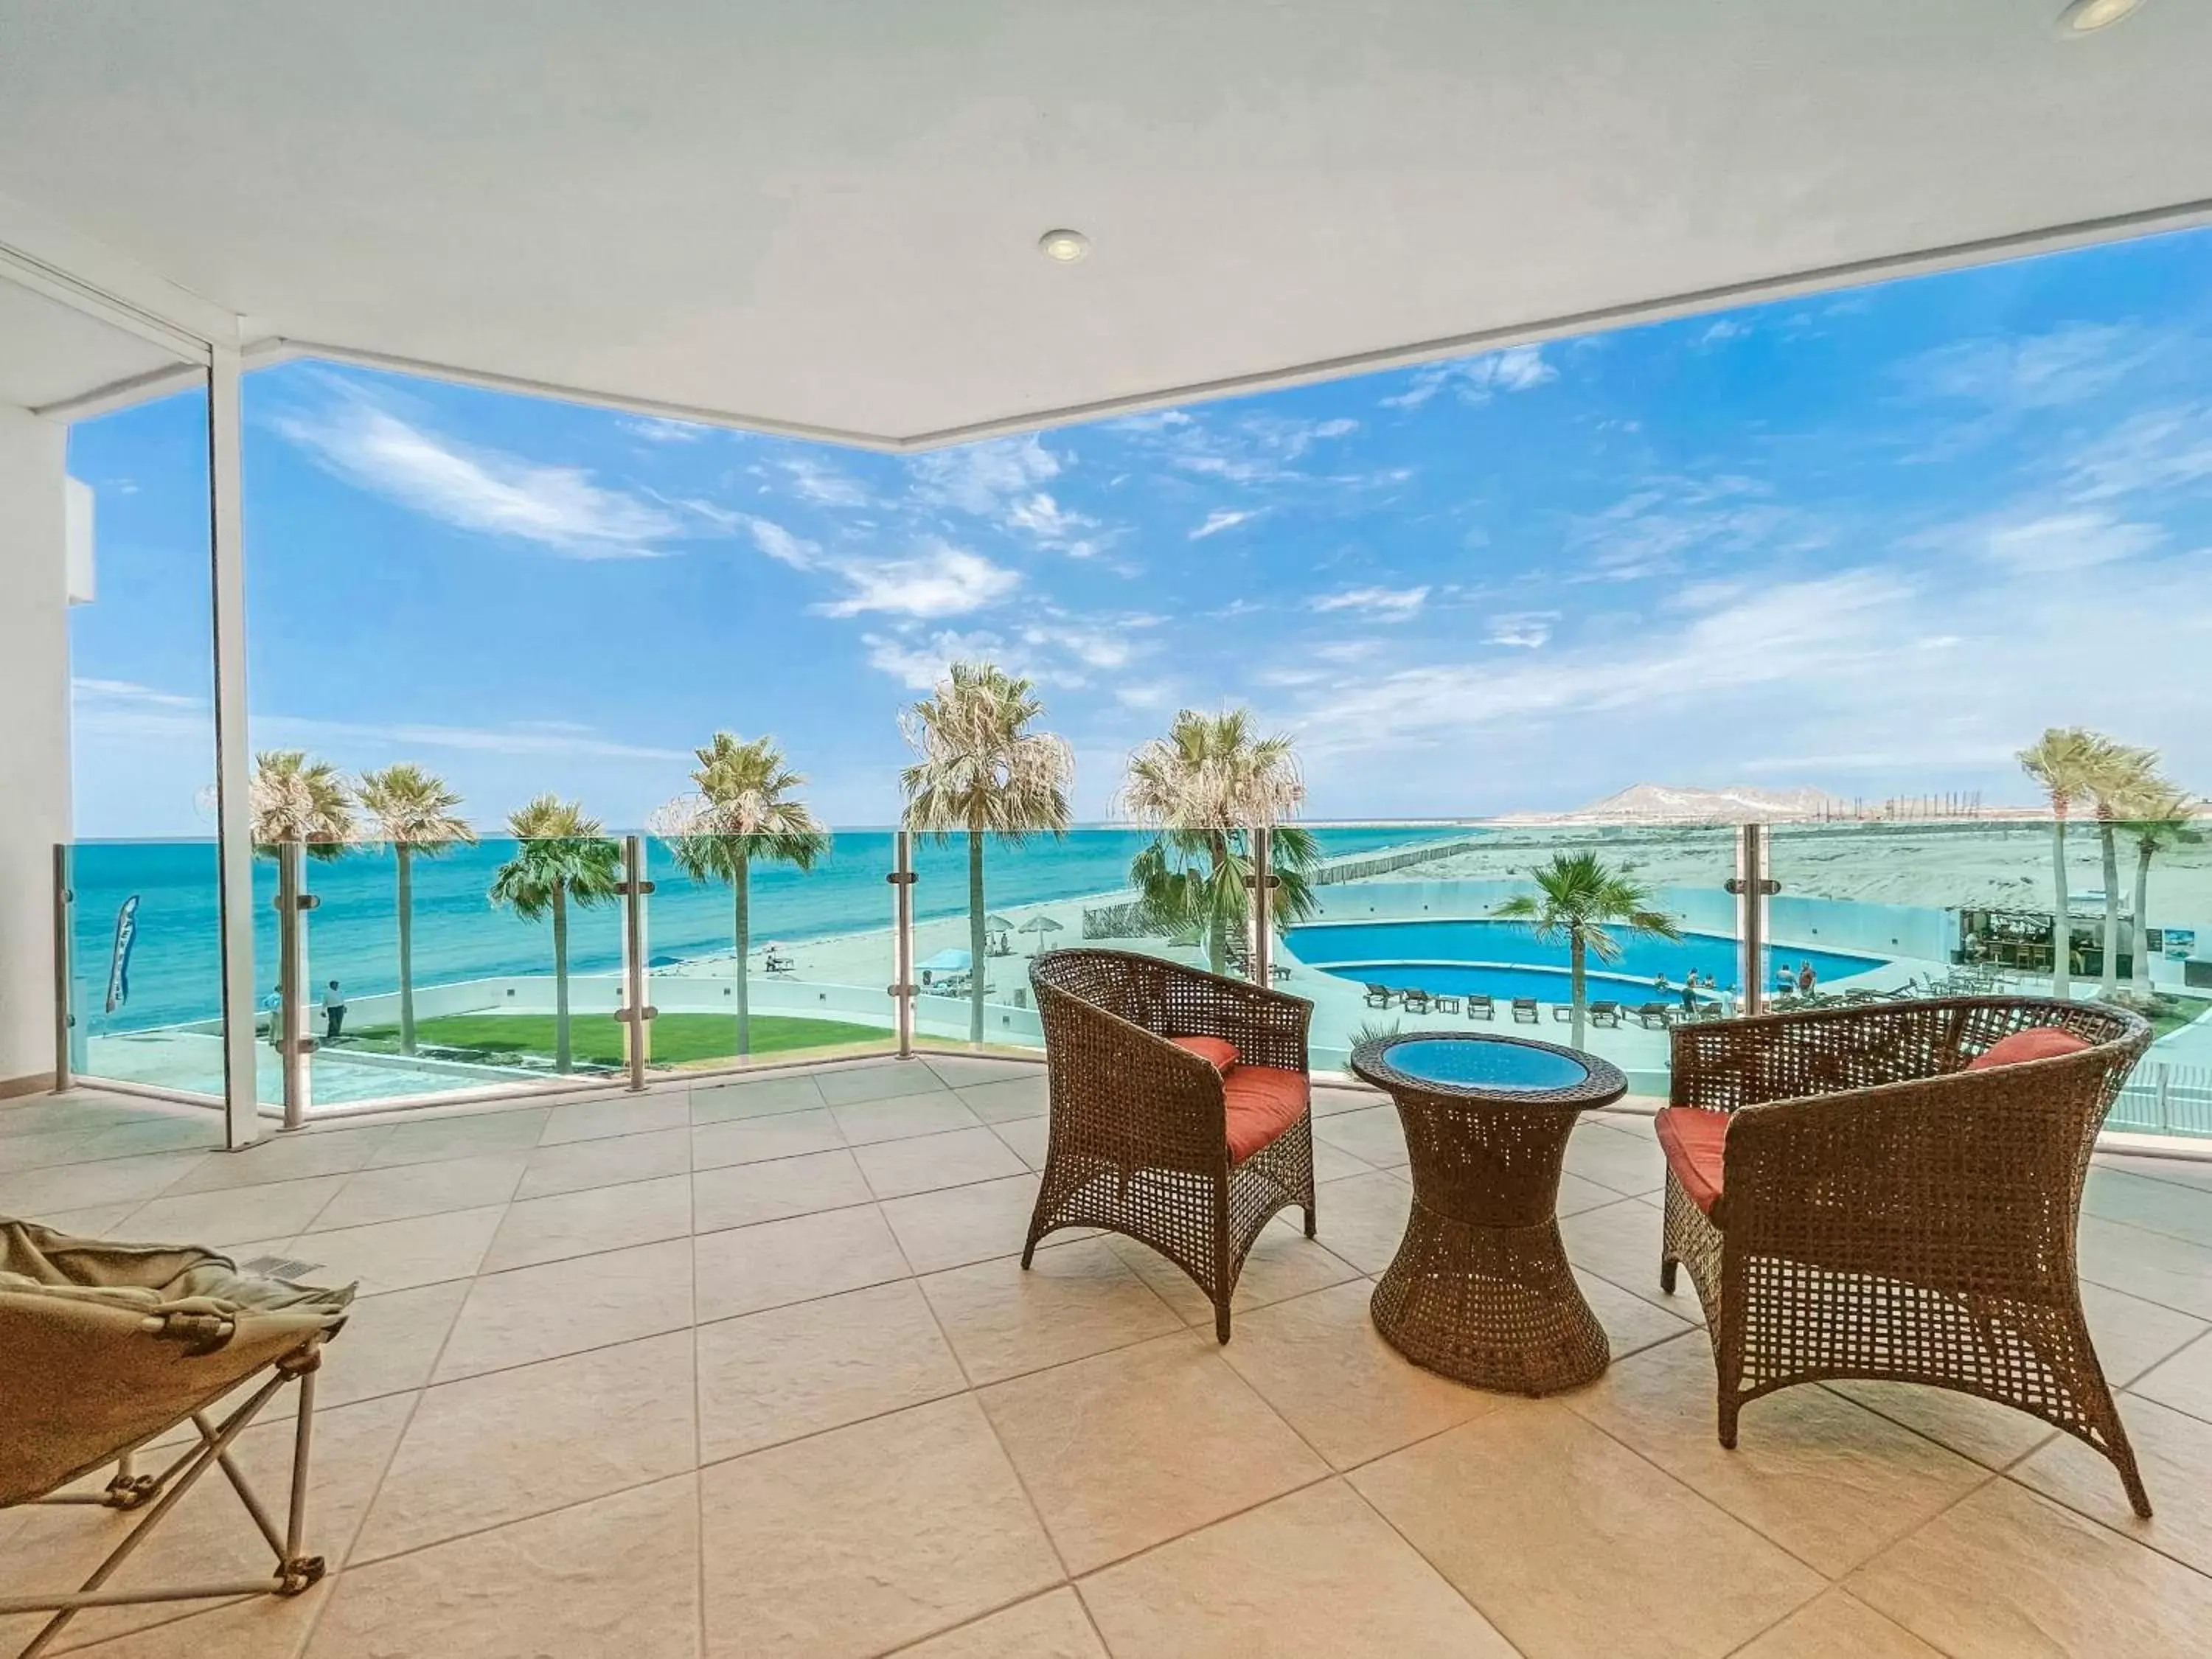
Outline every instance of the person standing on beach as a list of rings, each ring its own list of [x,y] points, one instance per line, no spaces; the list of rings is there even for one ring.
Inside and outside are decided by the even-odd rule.
[[[341,1033],[347,1009],[347,1004],[338,980],[333,978],[328,983],[323,1000],[325,1024],[325,1042],[335,1043]]]

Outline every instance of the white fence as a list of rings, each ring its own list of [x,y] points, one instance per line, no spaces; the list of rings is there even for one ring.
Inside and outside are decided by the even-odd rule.
[[[2124,1088],[2106,1124],[2107,1129],[2160,1134],[2212,1137],[2212,1067],[2173,1065],[2148,1059],[2137,1066]]]

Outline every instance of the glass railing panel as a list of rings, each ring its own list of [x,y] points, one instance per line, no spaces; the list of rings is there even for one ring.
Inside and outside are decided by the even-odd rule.
[[[1727,825],[1513,823],[1398,829],[1399,843],[1330,858],[1314,887],[1315,914],[1284,933],[1276,960],[1290,971],[1280,986],[1316,1003],[1310,1049],[1316,1071],[1342,1071],[1353,1046],[1370,1036],[1421,1030],[1472,1030],[1568,1044],[1577,1040],[1569,919],[1586,920],[1580,1045],[1621,1066],[1638,1095],[1665,1093],[1671,1028],[1682,1021],[1732,1013],[1741,994],[1734,897],[1725,889],[1735,871],[1735,835]],[[1592,904],[1553,872],[1560,861],[1590,857],[1599,878],[1626,887]],[[1541,877],[1561,890],[1548,902]]]
[[[2016,993],[2115,1000],[2149,1018],[2155,1036],[2107,1121],[2108,1129],[2179,1134],[2212,1134],[2212,855],[2192,831],[2138,833],[2116,824],[2109,882],[2102,830],[2095,820],[2072,822],[2063,837],[2067,898],[2062,927],[2055,876],[2057,842],[2050,818],[1983,817],[1948,821],[1872,820],[1777,827],[1770,837],[1769,871],[1782,890],[1770,902],[1770,973],[1777,976],[1809,945],[1879,957],[1880,968],[1821,989],[1931,995]]]
[[[71,1068],[81,1079],[120,1081],[220,1099],[225,1091],[216,849],[213,840],[80,841],[70,849],[72,1014]]]
[[[889,1052],[897,1043],[891,886],[894,835],[885,829],[826,830],[823,844],[807,848],[734,838],[649,838],[648,996],[658,1014],[647,1035],[654,1075],[711,1073]]]

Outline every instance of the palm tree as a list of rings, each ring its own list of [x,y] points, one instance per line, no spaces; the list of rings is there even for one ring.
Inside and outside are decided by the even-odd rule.
[[[1257,737],[1249,711],[1241,708],[1211,716],[1188,709],[1178,711],[1167,738],[1149,742],[1130,757],[1121,793],[1122,809],[1158,832],[1130,866],[1146,920],[1172,933],[1190,929],[1205,941],[1208,967],[1218,975],[1225,969],[1229,934],[1249,921],[1250,830],[1273,829],[1271,867],[1276,878],[1267,924],[1278,927],[1315,913],[1310,877],[1319,862],[1319,848],[1310,831],[1280,824],[1304,798],[1289,736]]]
[[[932,834],[942,843],[957,831],[968,834],[971,978],[971,1042],[982,1041],[987,938],[984,888],[984,838],[987,833],[1012,846],[1036,830],[1063,836],[1070,822],[1066,793],[1073,779],[1073,755],[1064,738],[1029,728],[1044,712],[1029,679],[1012,677],[989,663],[954,663],[932,694],[902,712],[901,731],[919,757],[901,773],[906,828]]]
[[[2118,825],[2128,814],[2128,803],[2158,776],[2156,751],[2107,740],[2087,781],[2100,834],[2104,890],[2104,918],[2100,995],[2109,1000],[2117,991],[2120,909],[2119,905]]]
[[[356,787],[359,803],[372,822],[374,840],[392,848],[396,866],[400,1042],[403,1054],[416,1052],[411,952],[411,867],[414,856],[436,857],[457,844],[475,844],[477,835],[455,811],[462,799],[441,779],[412,763],[398,763],[362,775]]]
[[[1632,933],[1674,940],[1681,937],[1674,918],[1650,908],[1650,889],[1606,865],[1594,851],[1555,854],[1549,864],[1530,871],[1539,892],[1514,896],[1492,912],[1498,917],[1526,921],[1539,939],[1566,939],[1570,951],[1571,1018],[1571,1044],[1579,1048],[1584,1041],[1586,957],[1592,954],[1605,963],[1619,960],[1623,947],[1607,928],[1620,925]]]
[[[331,764],[295,750],[262,751],[257,755],[249,793],[256,850],[271,854],[282,842],[300,842],[307,857],[326,861],[340,858],[355,834],[353,794],[342,774]]]
[[[755,860],[787,864],[805,872],[830,850],[830,836],[804,803],[787,797],[806,780],[788,769],[774,738],[764,736],[748,743],[726,732],[716,732],[710,744],[696,751],[699,763],[692,774],[698,793],[672,801],[655,814],[653,830],[665,840],[677,862],[695,882],[725,881],[732,890],[736,961],[737,1048],[739,1056],[750,1053],[748,956],[750,951],[749,870]]]
[[[568,906],[595,904],[613,898],[621,878],[619,846],[603,835],[600,822],[584,817],[580,805],[545,793],[509,815],[508,832],[519,843],[514,855],[495,872],[488,895],[494,906],[512,908],[520,918],[532,921],[550,914],[552,922],[556,983],[556,1068],[563,1074],[572,1070],[568,975]]]
[[[2197,805],[2184,791],[2160,776],[2146,777],[2136,792],[2127,799],[2123,830],[2134,840],[2136,854],[2132,915],[2136,949],[2133,956],[2134,981],[2145,991],[2151,989],[2152,979],[2148,944],[2147,913],[2148,874],[2154,854],[2169,846],[2201,840],[2202,833],[2192,825]]]
[[[2104,762],[2109,741],[2087,727],[2047,728],[2035,744],[2018,752],[2016,759],[2043,791],[2052,815],[2054,915],[2053,949],[2053,994],[2061,998],[2070,996],[2070,928],[2065,844],[2068,814],[2073,805],[2090,797],[2093,779]]]

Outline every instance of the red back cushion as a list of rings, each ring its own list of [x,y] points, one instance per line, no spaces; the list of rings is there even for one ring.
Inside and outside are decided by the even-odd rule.
[[[1981,1069],[2060,1056],[2079,1052],[2091,1046],[2086,1040],[2061,1027],[2033,1027],[2006,1036],[1967,1063],[1966,1070]]]
[[[1725,1138],[1731,1119],[1729,1114],[1700,1109],[1668,1107],[1656,1113],[1654,1128],[1668,1167],[1689,1198],[1709,1217],[1723,1188]]]
[[[1172,1044],[1208,1061],[1219,1073],[1224,1075],[1237,1064],[1238,1057],[1235,1047],[1226,1040],[1209,1036],[1170,1036],[1167,1040]]]
[[[1232,1164],[1239,1164],[1269,1145],[1304,1116],[1310,1104],[1310,1081],[1306,1073],[1279,1068],[1239,1066],[1224,1079],[1226,1139]]]

